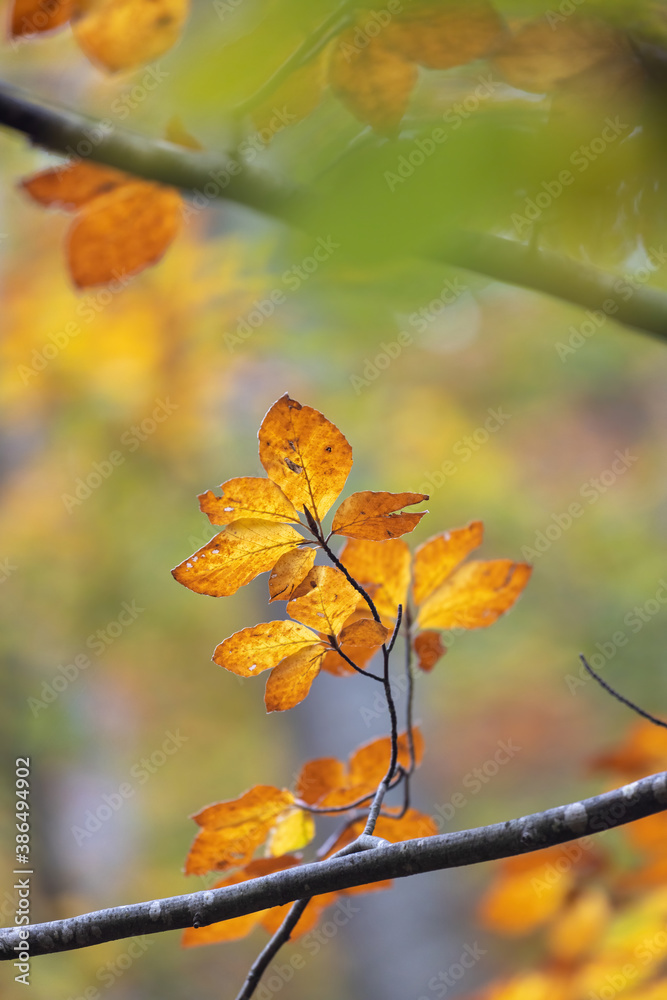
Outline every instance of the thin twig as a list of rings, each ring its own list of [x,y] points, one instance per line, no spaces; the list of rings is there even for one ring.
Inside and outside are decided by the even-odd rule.
[[[362,585],[355,580],[344,565],[330,547],[327,541],[320,532],[318,540],[329,558],[334,564],[343,574],[351,585],[357,590],[366,602],[375,620],[381,623],[381,618],[373,601]]]
[[[351,809],[360,807],[377,793],[371,792],[346,805],[330,807],[321,807],[310,805],[299,799],[295,799],[295,805],[304,810],[317,814],[331,814],[345,812]],[[389,786],[390,790],[398,786],[404,772],[401,767],[402,774]]]
[[[390,641],[387,645],[387,649],[388,653],[391,653],[399,633],[401,626],[403,614],[403,606],[399,603],[397,611],[397,618],[393,633]]]
[[[660,727],[667,728],[667,722],[657,718],[622,695],[618,692],[600,676],[596,672],[589,664],[583,654],[580,654],[580,658],[584,666],[590,675],[596,680],[599,685],[617,700],[639,715],[656,725]]]
[[[369,677],[380,682],[383,682],[383,678],[379,675],[358,666],[342,649],[338,643],[336,637],[330,635],[329,640],[333,649],[356,671],[364,676]]]
[[[249,1000],[255,991],[263,974],[276,954],[289,939],[293,930],[303,914],[312,897],[296,900],[279,928],[264,948],[251,967],[242,988],[238,994],[235,1000]]]

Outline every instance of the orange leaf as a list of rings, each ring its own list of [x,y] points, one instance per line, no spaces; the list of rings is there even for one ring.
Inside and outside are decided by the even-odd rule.
[[[352,646],[371,647],[376,648],[384,644],[391,634],[389,629],[381,623],[369,618],[356,620],[344,627],[340,633],[340,644],[348,644]]]
[[[363,585],[374,584],[378,586],[373,599],[379,614],[396,617],[398,604],[405,606],[410,575],[410,551],[404,540],[396,539],[380,542],[351,539],[346,544],[340,556],[341,561],[355,580]]]
[[[622,34],[601,20],[574,16],[558,25],[557,31],[545,16],[532,21],[519,30],[494,57],[494,63],[507,81],[519,89],[541,93],[549,91],[568,79],[586,71],[602,61],[617,59],[619,55],[627,56],[628,46]]]
[[[667,769],[667,730],[647,721],[640,721],[635,724],[626,738],[617,748],[596,757],[591,764],[598,770],[608,770],[631,779],[638,779],[654,772]]]
[[[62,26],[70,20],[74,6],[74,0],[14,0],[11,14],[10,37],[28,37],[36,33],[47,32]]]
[[[525,563],[516,563],[509,560],[495,560],[486,562],[476,561],[465,564],[425,601],[419,612],[418,618],[419,626],[446,629],[459,627],[468,629],[486,627],[492,624],[513,605],[525,587],[533,569]]]
[[[189,6],[188,0],[152,0],[148,3],[143,0],[79,0],[77,9],[79,15],[72,23],[73,32],[78,43],[89,58],[111,72],[136,67],[156,59],[174,45],[178,39],[187,17]],[[157,75],[154,86],[159,84],[161,77]]]
[[[549,952],[558,962],[569,963],[583,959],[588,954],[597,946],[610,921],[612,910],[607,894],[599,887],[591,887],[583,890],[559,916],[549,930],[548,939]]]
[[[270,786],[259,785],[252,788],[239,798],[210,805],[192,818],[202,828],[195,838],[186,860],[185,874],[203,874],[209,871],[244,865],[250,860],[257,847],[264,842],[277,818],[294,804],[294,797],[291,792]]]
[[[285,659],[273,669],[267,681],[265,693],[265,703],[267,712],[288,710],[294,707],[306,698],[314,680],[320,671],[321,663],[326,648],[311,646],[299,650]]]
[[[380,541],[397,537],[413,530],[426,512],[410,513],[395,513],[403,507],[428,500],[428,495],[416,493],[402,493],[374,492],[368,491],[353,494],[342,502],[334,516],[332,527],[332,533],[354,538]]]
[[[329,71],[329,80],[334,91],[339,98],[358,119],[382,133],[391,133],[396,130],[407,109],[411,93],[417,81],[418,73],[416,65],[399,54],[384,47],[378,39],[372,39],[363,47],[357,43],[356,28],[351,28],[341,34],[333,51]]]
[[[269,477],[275,482],[298,509],[308,508],[315,517],[321,520],[343,489],[352,465],[352,449],[340,431],[318,411],[297,402],[285,394],[268,411],[259,429],[259,448],[260,460]]]
[[[483,537],[483,523],[475,520],[465,527],[449,531],[428,540],[416,549],[413,558],[413,594],[415,603],[419,605],[435,590],[442,585],[453,570],[475,549],[481,545]]]
[[[261,573],[271,570],[281,555],[297,547],[304,539],[292,526],[256,519],[235,521],[195,553],[172,570],[172,574],[178,582],[197,593],[218,597],[231,595]]]
[[[287,604],[287,611],[290,616],[328,636],[336,636],[356,607],[359,597],[358,592],[338,569],[325,566],[315,566],[310,572],[302,585],[309,588],[303,596],[294,598]]]
[[[346,786],[348,775],[348,770],[342,762],[334,758],[322,758],[309,761],[303,765],[298,777],[296,787],[296,797],[309,805],[315,805],[327,794],[333,789],[341,788]]]
[[[506,30],[503,20],[487,0],[466,0],[466,3],[407,3],[404,8],[386,28],[383,37],[383,43],[406,58],[432,69],[448,69],[455,66],[463,65],[487,55],[503,38]]]
[[[136,181],[120,186],[84,204],[71,227],[68,238],[68,263],[73,280],[78,287],[88,287],[107,283],[122,276],[136,274],[159,260],[180,230],[182,218],[182,201],[178,192],[171,188],[146,182]]]
[[[270,603],[276,600],[282,600],[289,601],[306,578],[313,566],[317,552],[312,548],[304,547],[290,550],[280,557],[273,568],[269,580]]]
[[[131,178],[126,174],[105,166],[82,160],[74,160],[67,164],[45,170],[23,180],[20,185],[33,200],[47,207],[57,207],[67,210],[75,210],[100,195],[132,182]]]
[[[256,676],[263,671],[274,668],[284,659],[305,650],[314,653],[313,646],[323,646],[317,635],[299,623],[287,621],[275,621],[261,624],[238,631],[217,646],[213,655],[214,662],[239,676],[246,677]]]
[[[374,835],[387,840],[391,843],[397,843],[408,840],[432,836],[438,834],[438,827],[432,818],[414,809],[408,809],[402,818],[396,819],[386,816],[380,816],[375,826]],[[353,841],[363,832],[365,824],[363,818],[345,829],[331,849],[330,854],[334,853]],[[355,887],[352,891],[366,891],[366,887]]]
[[[442,643],[440,635],[437,631],[426,630],[419,633],[415,638],[413,642],[414,649],[418,659],[417,667],[425,672],[430,672],[438,661],[447,652],[446,648]]]
[[[239,519],[259,519],[280,522],[292,521],[300,523],[298,512],[276,484],[272,480],[256,477],[243,477],[229,480],[221,485],[222,496],[218,497],[210,490],[198,496],[201,511],[207,515],[213,525],[225,525]]]
[[[270,910],[261,910],[256,912],[198,928],[187,928],[182,935],[182,946],[187,948],[214,943],[239,940],[244,937],[263,921],[265,915],[271,912]],[[287,855],[277,858],[264,858],[253,861],[237,872],[215,883],[211,888],[216,889],[239,884],[249,880],[289,869],[300,864],[299,858]]]

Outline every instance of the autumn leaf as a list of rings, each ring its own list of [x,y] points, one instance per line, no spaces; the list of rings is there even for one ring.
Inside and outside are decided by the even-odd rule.
[[[453,573],[444,584],[429,597],[419,610],[418,623],[421,627],[446,629],[457,628],[473,629],[490,626],[513,605],[525,587],[533,569],[529,565],[502,559],[487,562],[475,561],[465,564]]]
[[[417,664],[418,668],[425,672],[430,672],[441,657],[447,652],[446,648],[442,643],[439,632],[430,630],[426,630],[419,633],[413,641],[413,645],[417,658]]]
[[[479,521],[473,521],[464,528],[454,529],[429,539],[415,550],[413,558],[413,595],[415,603],[419,605],[444,582],[453,570],[475,549],[481,545],[483,538],[483,524]]]
[[[404,507],[428,500],[428,495],[416,493],[401,493],[397,494],[367,491],[353,494],[342,502],[335,514],[332,525],[332,533],[354,538],[380,541],[398,537],[414,529],[426,512],[410,513],[395,513]]]
[[[433,819],[420,811],[411,808],[406,811],[403,817],[395,819],[381,814],[375,826],[374,835],[393,843],[414,839],[420,839],[438,834],[438,827]],[[330,854],[335,853],[353,841],[362,834],[366,823],[362,819],[347,827],[341,834],[332,848]],[[361,892],[368,891],[369,886],[358,886],[347,892]]]
[[[592,767],[597,770],[610,771],[621,776],[625,780],[636,780],[649,774],[667,769],[667,730],[647,721],[639,721],[631,729],[628,735],[617,747],[595,757],[592,762]]]
[[[66,164],[47,169],[23,180],[20,186],[34,201],[46,207],[56,207],[68,211],[76,210],[94,198],[128,183],[131,179],[127,174],[109,167],[83,160],[73,160]]]
[[[260,924],[270,910],[266,909],[197,928],[186,928],[181,941],[183,947],[190,948],[208,944],[239,940],[244,937]],[[236,872],[215,883],[213,889],[224,888],[291,868],[300,864],[300,859],[290,855],[254,860]]]
[[[329,80],[335,94],[358,119],[381,133],[394,133],[407,109],[410,97],[418,78],[417,66],[397,52],[384,47],[380,40],[372,39],[363,47],[357,43],[355,27],[341,33],[332,54],[329,70]]]
[[[299,650],[285,659],[273,669],[267,681],[265,693],[265,703],[267,712],[290,710],[304,700],[308,694],[315,678],[320,672],[322,659],[326,651],[324,647],[312,645]]]
[[[317,520],[321,520],[343,489],[352,465],[352,449],[340,431],[318,411],[297,402],[285,394],[268,411],[259,429],[259,453],[261,462],[268,475],[280,488],[298,510],[307,507]]]
[[[430,69],[446,69],[465,64],[488,55],[505,36],[506,28],[501,17],[487,0],[468,0],[464,3],[459,2],[443,4],[417,1],[405,3],[387,26],[383,35],[383,43],[406,58]]]
[[[203,874],[209,871],[220,870],[233,866],[242,866],[250,861],[254,852],[265,840],[279,817],[294,805],[294,797],[291,792],[266,785],[257,785],[239,798],[218,803],[207,807],[192,818],[202,828],[197,835],[187,856],[185,867],[186,874]]]
[[[307,547],[302,547],[285,552],[278,560],[272,570],[269,579],[269,585],[270,603],[276,600],[282,600],[289,601],[309,574],[313,566],[316,555],[315,549]]]
[[[136,67],[154,60],[171,48],[179,38],[189,12],[189,0],[151,0],[150,4],[143,0],[79,0],[72,22],[72,27],[75,38],[89,59],[112,72]]]
[[[231,524],[195,553],[172,570],[172,574],[178,582],[197,593],[218,597],[231,595],[261,573],[271,570],[282,554],[295,548],[303,541],[303,537],[292,526],[258,519],[242,519]]]
[[[359,600],[358,592],[338,569],[325,566],[316,566],[309,573],[302,585],[307,590],[304,595],[292,599],[287,605],[288,614],[302,623],[327,635],[337,636],[344,624],[355,609]]]
[[[66,24],[70,20],[74,7],[74,0],[14,0],[11,11],[10,29],[10,37],[29,37],[34,34],[51,31]]]
[[[293,522],[300,523],[298,513],[279,487],[272,480],[256,477],[243,477],[229,480],[220,486],[222,496],[218,497],[210,490],[198,496],[201,511],[207,515],[213,525],[225,525],[239,519],[259,519],[280,522]]]
[[[253,677],[266,670],[274,668],[283,660],[297,653],[324,645],[316,634],[298,622],[282,621],[273,621],[246,628],[235,633],[217,646],[213,655],[214,662],[241,677]]]
[[[355,580],[363,585],[374,584],[377,588],[373,596],[373,600],[379,614],[394,618],[399,604],[405,607],[410,576],[410,550],[402,539],[393,539],[381,542],[352,539],[346,543],[340,556],[340,560]]]
[[[550,955],[562,963],[571,963],[581,959],[594,950],[599,943],[610,922],[612,910],[608,895],[601,887],[590,886],[586,888],[574,897],[567,908],[559,914],[549,929],[547,940]]]
[[[387,627],[373,619],[366,618],[354,621],[344,627],[340,633],[339,637],[341,645],[348,645],[374,648],[383,645],[391,634]]]
[[[289,854],[302,848],[312,841],[315,835],[315,823],[312,814],[300,808],[294,808],[285,813],[276,823],[271,832],[266,845],[267,854],[272,857],[278,857]]]

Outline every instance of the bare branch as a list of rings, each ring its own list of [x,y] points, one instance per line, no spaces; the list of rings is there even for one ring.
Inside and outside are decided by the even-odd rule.
[[[28,926],[30,956],[66,951],[129,937],[213,923],[302,898],[382,880],[469,865],[523,854],[588,836],[667,810],[667,772],[657,773],[610,792],[520,818],[480,828],[403,842],[344,857],[308,864],[229,887],[106,909],[72,918]],[[14,927],[0,931],[0,960],[13,960],[20,930]]]

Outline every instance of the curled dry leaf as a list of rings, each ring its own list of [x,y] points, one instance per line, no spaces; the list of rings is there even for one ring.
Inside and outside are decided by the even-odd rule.
[[[210,490],[198,496],[201,511],[207,515],[213,525],[225,525],[239,519],[259,519],[280,522],[293,522],[300,523],[298,513],[279,487],[272,480],[258,477],[242,477],[229,480],[220,486],[222,496],[218,497]]]
[[[282,621],[274,621],[243,629],[235,633],[218,645],[213,655],[214,662],[239,676],[246,677],[253,677],[266,670],[275,668],[282,660],[306,650],[315,652],[313,647],[319,647],[324,645],[316,634],[298,622]]]
[[[257,785],[238,798],[214,804],[205,808],[192,818],[201,828],[192,845],[186,860],[185,869],[186,874],[204,874],[208,872],[246,864],[250,861],[254,852],[266,839],[279,817],[294,805],[294,797],[291,792],[271,786]]]
[[[418,668],[425,672],[430,672],[438,661],[447,651],[441,640],[440,633],[436,631],[426,630],[419,633],[415,638],[413,642],[413,647],[418,659],[417,664]]]
[[[386,26],[383,41],[386,46],[427,68],[442,70],[465,64],[488,55],[497,47],[505,36],[507,30],[504,22],[492,4],[484,0],[472,0],[443,4],[417,0],[405,3],[391,22]]]
[[[289,601],[306,578],[313,566],[316,555],[316,549],[308,547],[301,547],[287,552],[279,558],[272,570],[269,579],[269,586],[270,602],[277,600]]]
[[[351,112],[362,122],[370,125],[380,133],[394,133],[407,109],[410,97],[418,78],[417,66],[397,52],[384,47],[380,39],[374,38],[362,47],[357,42],[355,28],[350,28],[341,34],[333,50],[329,70],[329,78],[333,91]]]
[[[67,252],[68,264],[73,280],[78,287],[88,287],[108,283],[115,279],[136,274],[159,260],[180,230],[182,218],[182,199],[176,190],[159,185],[138,181],[125,184],[84,204],[69,230]]]
[[[357,606],[359,596],[358,592],[338,569],[325,566],[316,566],[310,572],[300,587],[300,591],[305,590],[303,595],[292,599],[287,606],[288,614],[302,623],[327,635],[336,636]]]
[[[218,597],[231,595],[261,573],[271,570],[281,555],[295,548],[303,541],[303,537],[291,526],[258,519],[242,519],[231,524],[195,553],[172,570],[172,574],[178,582],[197,593]]]
[[[487,627],[492,624],[513,605],[525,587],[533,569],[527,564],[502,559],[485,562],[475,561],[465,564],[451,575],[444,584],[426,600],[419,610],[418,621],[420,627],[446,629],[459,627],[469,629]]]
[[[156,59],[173,46],[179,37],[188,15],[190,0],[78,0],[72,23],[74,36],[84,52],[93,61],[111,72],[136,67]]]
[[[268,712],[289,710],[299,704],[307,697],[313,682],[320,671],[322,659],[326,651],[325,647],[320,645],[310,645],[292,654],[273,669],[267,681],[265,693],[265,705]]]
[[[352,448],[336,426],[315,409],[302,405],[285,394],[268,411],[259,429],[259,453],[261,462],[268,475],[281,489],[299,511],[306,507],[319,521],[325,515],[344,487],[352,465]]]
[[[335,514],[332,525],[332,533],[354,538],[380,541],[398,537],[414,529],[426,512],[404,513],[396,513],[404,507],[428,500],[428,496],[420,493],[393,493],[367,491],[353,494],[342,502]]]
[[[410,577],[410,550],[402,539],[393,539],[381,542],[351,539],[346,544],[341,554],[340,559],[355,580],[363,585],[372,584],[377,587],[373,596],[374,602],[379,614],[392,618],[396,617],[398,605],[405,606]]]
[[[413,557],[413,595],[415,603],[419,605],[443,583],[454,569],[475,549],[481,545],[483,538],[483,523],[475,520],[463,528],[452,530],[431,538],[417,548]]]

